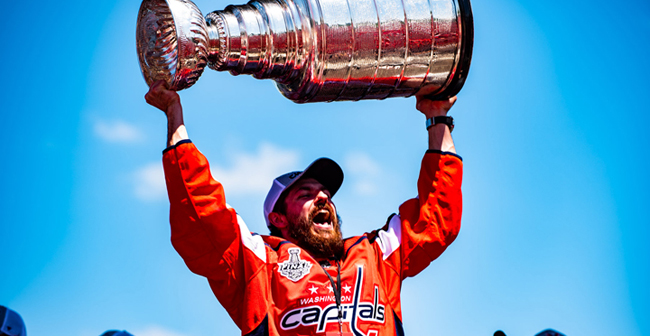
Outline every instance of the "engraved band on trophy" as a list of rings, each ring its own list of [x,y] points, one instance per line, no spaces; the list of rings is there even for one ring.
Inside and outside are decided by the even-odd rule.
[[[273,79],[284,96],[297,103],[346,100],[377,99],[427,94],[434,99],[444,99],[457,94],[464,84],[471,61],[473,42],[473,18],[469,0],[252,0],[244,5],[229,5],[224,10],[210,12],[205,19],[195,4],[188,0],[144,0],[139,10],[136,36],[137,48],[141,70],[148,85],[157,80],[165,80],[171,89],[180,90],[190,87],[199,79],[206,65],[217,71],[229,71],[232,75],[249,74],[259,79]]]

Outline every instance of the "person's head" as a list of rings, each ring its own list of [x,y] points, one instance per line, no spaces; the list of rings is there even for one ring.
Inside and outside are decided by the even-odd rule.
[[[23,321],[20,315],[16,312],[4,306],[0,306],[0,336],[26,336],[26,329]]]
[[[331,198],[337,192],[343,181],[343,173],[340,167],[332,159],[322,158],[315,161],[306,169],[302,172],[294,172],[285,174],[275,179],[264,204],[264,213],[267,224],[272,234],[286,239],[306,250],[316,257],[329,258],[339,258],[343,251],[343,244],[340,226],[340,219]]]
[[[100,335],[101,336],[134,336],[128,332],[124,330],[121,331],[117,330],[109,330]]]

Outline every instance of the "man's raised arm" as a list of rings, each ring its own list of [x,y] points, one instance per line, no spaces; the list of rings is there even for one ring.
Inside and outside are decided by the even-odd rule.
[[[422,161],[418,183],[418,197],[408,200],[399,207],[399,216],[390,217],[386,232],[398,232],[400,242],[398,254],[392,259],[396,270],[401,270],[399,275],[401,280],[419,273],[447,249],[458,235],[462,211],[462,160],[456,153],[447,118],[438,118],[427,123],[429,148]],[[418,95],[416,108],[428,119],[438,117],[446,117],[448,111],[455,102],[457,97],[442,101],[434,101]]]
[[[443,123],[438,123],[428,128],[429,140],[429,149],[447,152],[456,153],[449,126]],[[416,96],[417,101],[416,105],[416,109],[423,113],[427,119],[436,117],[447,116],[447,113],[457,100],[456,96],[452,97],[447,100],[439,101],[435,101],[428,99],[423,96]]]
[[[147,103],[161,110],[166,114],[168,121],[167,147],[173,146],[182,140],[189,139],[183,120],[183,112],[179,96],[177,92],[166,89],[164,81],[156,81],[150,88],[150,89],[145,96]]]

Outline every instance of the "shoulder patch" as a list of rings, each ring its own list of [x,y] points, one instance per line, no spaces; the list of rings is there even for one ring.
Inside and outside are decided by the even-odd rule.
[[[283,262],[278,264],[278,270],[281,275],[285,277],[294,282],[296,282],[303,278],[306,275],[310,273],[310,270],[313,265],[308,261],[300,259],[301,248],[289,248],[288,251],[290,255],[289,259]]]

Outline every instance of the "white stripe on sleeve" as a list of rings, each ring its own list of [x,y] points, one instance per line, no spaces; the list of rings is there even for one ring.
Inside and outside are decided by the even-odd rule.
[[[255,254],[262,262],[266,262],[266,254],[264,241],[260,235],[253,235],[248,228],[241,216],[237,214],[238,225],[240,229],[240,233],[243,245]],[[227,204],[225,205],[229,208],[232,208]]]
[[[381,249],[383,253],[383,260],[386,260],[394,251],[398,249],[401,243],[401,219],[399,215],[395,215],[391,217],[387,230],[381,230],[378,232],[378,236],[377,240]]]

